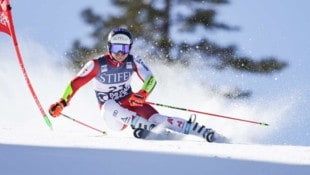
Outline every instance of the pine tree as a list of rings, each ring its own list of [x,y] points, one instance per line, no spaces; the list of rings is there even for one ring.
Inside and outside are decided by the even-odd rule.
[[[239,28],[235,26],[230,26],[215,20],[217,14],[215,8],[220,5],[229,4],[228,0],[145,0],[141,1],[127,0],[111,0],[118,15],[106,14],[102,16],[95,14],[92,9],[88,8],[82,11],[82,17],[86,23],[95,29],[91,34],[94,42],[94,46],[84,46],[79,40],[75,41],[69,55],[70,60],[74,63],[74,65],[80,67],[86,60],[95,55],[100,54],[106,50],[106,39],[109,32],[112,28],[122,26],[127,27],[132,33],[135,39],[134,47],[143,47],[148,54],[149,58],[158,59],[167,63],[172,64],[177,62],[186,65],[188,61],[193,55],[198,56],[205,60],[210,62],[213,68],[220,69],[231,68],[235,70],[253,73],[267,74],[280,71],[287,66],[286,62],[280,61],[274,57],[269,57],[258,59],[245,56],[240,56],[236,53],[238,48],[234,45],[224,47],[210,40],[206,37],[209,31],[222,30],[229,32],[237,31]],[[237,97],[249,96],[251,93],[237,90]],[[179,36],[196,36],[194,37],[187,37],[183,39]],[[236,95],[226,94],[227,97],[234,97]]]

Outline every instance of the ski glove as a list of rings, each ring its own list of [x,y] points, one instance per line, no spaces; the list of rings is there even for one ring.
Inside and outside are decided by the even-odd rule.
[[[130,106],[143,106],[144,102],[145,103],[147,96],[148,98],[149,93],[146,91],[142,89],[143,90],[141,90],[136,93],[131,94],[130,98],[129,99]]]
[[[51,105],[49,109],[49,112],[51,116],[56,117],[60,116],[61,113],[64,107],[68,105],[67,104],[64,99],[60,99],[59,101]]]

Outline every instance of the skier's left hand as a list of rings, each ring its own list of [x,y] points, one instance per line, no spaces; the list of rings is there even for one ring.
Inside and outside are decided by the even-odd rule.
[[[61,98],[59,101],[51,105],[49,109],[49,112],[52,117],[56,117],[60,116],[62,111],[65,106],[67,106],[67,102],[65,102],[65,100]]]
[[[145,104],[146,99],[149,94],[149,93],[142,89],[143,90],[141,90],[136,93],[134,93],[130,96],[129,101],[130,105],[133,106],[143,106],[144,102]]]

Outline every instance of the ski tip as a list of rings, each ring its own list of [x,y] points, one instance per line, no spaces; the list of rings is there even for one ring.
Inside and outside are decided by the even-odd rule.
[[[264,126],[269,126],[269,124],[267,123],[259,123]]]
[[[104,135],[107,135],[107,132],[106,131],[102,131],[103,136]]]

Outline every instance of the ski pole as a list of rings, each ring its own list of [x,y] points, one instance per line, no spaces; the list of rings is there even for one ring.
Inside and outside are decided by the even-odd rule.
[[[107,133],[107,132],[93,127],[80,121],[73,118],[65,114],[61,113],[61,115],[77,123],[89,128],[101,133],[101,134],[106,135]]]
[[[222,118],[234,120],[238,121],[251,123],[253,124],[257,124],[265,126],[268,126],[269,124],[262,122],[260,122],[248,120],[237,118],[227,116],[216,114],[205,112],[189,109],[178,107],[168,105],[164,104],[162,104],[151,102],[145,102],[145,103],[158,106],[165,107],[173,109],[181,110],[185,111],[198,113],[211,116]]]

